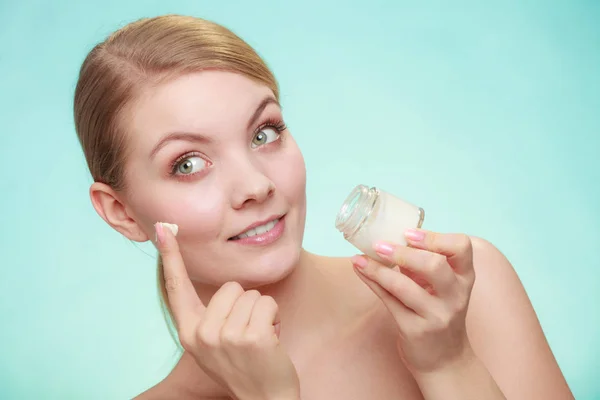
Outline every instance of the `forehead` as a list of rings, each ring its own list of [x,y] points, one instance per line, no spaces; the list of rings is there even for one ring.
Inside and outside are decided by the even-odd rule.
[[[138,133],[143,132],[144,136],[157,135],[171,131],[212,131],[226,128],[233,125],[237,126],[241,123],[245,123],[263,99],[272,92],[269,88],[242,75],[223,71],[202,71],[202,72],[184,75],[157,86],[145,90],[131,108],[128,116],[130,132]]]

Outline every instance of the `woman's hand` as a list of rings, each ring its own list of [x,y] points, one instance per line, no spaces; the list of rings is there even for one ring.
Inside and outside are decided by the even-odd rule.
[[[200,300],[187,273],[176,239],[170,230],[157,223],[155,227],[157,235],[157,245],[163,260],[165,282],[169,302],[182,346],[193,356],[200,367],[217,382],[227,389],[234,398],[242,400],[282,399],[299,400],[299,382],[295,368],[279,341],[279,326],[278,307],[273,298],[268,296],[262,296],[255,290],[246,291],[237,283],[229,282],[221,287],[206,306]]]
[[[470,237],[462,234],[442,234],[419,230],[408,230],[405,235],[409,247],[387,243],[376,243],[374,247],[380,257],[396,268],[385,266],[365,256],[354,256],[352,261],[359,276],[380,298],[393,316],[399,329],[398,349],[407,367],[414,375],[434,372],[466,362],[474,357],[467,335],[465,319],[475,276],[473,265],[473,252]]]

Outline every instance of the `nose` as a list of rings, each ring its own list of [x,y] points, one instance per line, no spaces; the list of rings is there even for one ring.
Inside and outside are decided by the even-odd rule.
[[[275,186],[273,182],[258,168],[250,163],[245,163],[239,166],[238,170],[232,171],[235,178],[232,181],[232,197],[231,201],[233,209],[240,209],[245,207],[252,203],[262,203],[274,194]]]

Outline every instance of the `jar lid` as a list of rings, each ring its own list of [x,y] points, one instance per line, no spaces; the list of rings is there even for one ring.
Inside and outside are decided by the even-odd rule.
[[[379,195],[378,189],[374,187],[369,189],[366,185],[358,185],[350,193],[345,200],[337,215],[335,224],[337,229],[344,234],[346,239],[352,236],[360,230],[371,214]]]

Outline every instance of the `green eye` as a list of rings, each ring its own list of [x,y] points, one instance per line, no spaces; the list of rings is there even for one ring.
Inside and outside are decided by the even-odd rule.
[[[251,147],[254,148],[270,143],[278,139],[280,134],[279,132],[272,128],[265,128],[256,133],[252,141]]]
[[[183,160],[177,165],[176,170],[177,174],[185,175],[189,175],[197,172],[205,166],[206,162],[200,157],[196,156],[192,156],[187,158]]]

